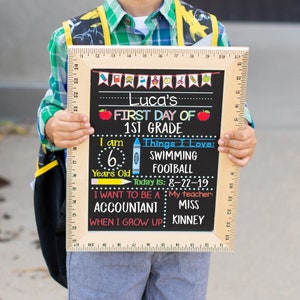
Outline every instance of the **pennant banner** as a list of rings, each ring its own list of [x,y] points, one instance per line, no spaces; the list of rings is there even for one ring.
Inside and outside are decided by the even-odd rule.
[[[163,75],[163,88],[164,88],[168,87],[173,88],[172,81],[172,75]]]
[[[158,75],[151,75],[151,76],[150,88],[157,87],[155,88],[160,88],[160,77],[162,76]]]
[[[139,87],[143,87],[147,88],[148,75],[138,75],[138,81],[137,88]]]
[[[212,73],[205,73],[203,74],[202,75],[202,82],[201,87],[205,85],[207,85],[212,86],[212,82],[211,77],[212,77]]]
[[[183,87],[183,88],[195,86],[196,87],[202,87],[206,85],[212,87],[212,78],[214,74],[220,74],[217,72],[180,74],[170,75],[165,75],[155,74],[151,75],[141,74],[117,73],[113,73],[98,71],[92,71],[98,74],[99,77],[98,82],[98,86],[102,85],[111,86],[116,85],[120,87],[145,88],[146,90],[153,89],[164,89],[168,87],[173,89],[174,88]]]
[[[134,87],[134,75],[132,74],[125,74],[125,78],[124,87],[129,86]]]
[[[116,85],[120,87],[121,87],[122,75],[123,74],[118,74],[114,73],[113,75],[112,73],[112,77],[111,86]]]
[[[185,87],[186,75],[184,74],[179,74],[181,75],[176,75],[176,88],[181,87],[179,86]]]
[[[196,76],[193,74],[189,74],[188,79],[189,77],[189,87],[193,86],[194,85],[198,87],[199,87],[198,80],[198,76]]]
[[[109,73],[105,72],[98,72],[99,74],[98,86],[102,84],[104,84],[108,85],[108,83]]]

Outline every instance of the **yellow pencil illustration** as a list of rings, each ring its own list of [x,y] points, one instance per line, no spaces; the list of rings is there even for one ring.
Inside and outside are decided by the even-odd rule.
[[[131,183],[131,181],[125,179],[117,178],[92,178],[91,180],[91,184],[94,185],[123,185]]]

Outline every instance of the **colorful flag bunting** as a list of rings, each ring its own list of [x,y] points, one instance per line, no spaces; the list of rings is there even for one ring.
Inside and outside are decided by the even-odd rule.
[[[98,71],[95,70],[94,73],[98,73],[98,85],[104,84],[108,86],[112,86],[116,85],[120,87],[123,85],[123,87],[129,86],[133,88],[137,88],[142,87],[146,89],[150,89],[154,88],[159,89],[163,89],[169,87],[173,89],[175,84],[175,88],[181,87],[186,88],[187,84],[189,88],[193,86],[197,87],[207,85],[212,87],[212,78],[213,74],[219,74],[219,72],[211,73],[199,73],[159,75],[158,74],[152,75],[124,73],[113,73]],[[201,79],[198,77],[201,76]]]
[[[112,76],[111,86],[116,85],[121,87],[122,75],[122,74],[117,73],[113,73]]]
[[[163,88],[169,87],[173,88],[172,77],[172,75],[163,75]]]
[[[202,80],[201,87],[205,85],[213,86],[212,85],[211,79],[212,75],[211,73],[205,73],[201,74],[202,76]]]
[[[184,74],[178,74],[180,75],[176,75],[176,88],[178,88],[180,86],[185,87],[186,85],[186,75]]]
[[[189,87],[190,87],[194,85],[198,87],[199,87],[198,79],[198,75],[196,74],[190,74],[188,75],[189,81]]]
[[[138,75],[138,83],[137,88],[141,87],[145,87],[147,90],[147,87],[148,75]]]
[[[160,77],[162,76],[158,75],[151,75],[150,86],[150,88],[156,87],[156,88],[160,89]]]
[[[134,87],[134,74],[126,74],[124,75],[125,77],[124,87],[129,86]]]
[[[109,80],[108,82],[109,77],[109,73],[107,72],[98,72],[99,77],[98,82],[98,86],[102,84],[104,84],[109,85]]]

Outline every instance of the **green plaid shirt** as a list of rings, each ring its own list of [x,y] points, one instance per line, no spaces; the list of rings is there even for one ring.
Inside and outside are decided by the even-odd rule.
[[[145,23],[149,31],[146,37],[137,30],[135,28],[135,23],[133,18],[124,11],[117,1],[113,0],[104,0],[104,6],[111,34],[111,41],[113,45],[144,45],[177,46],[177,34],[176,25],[175,6],[173,0],[165,0],[163,4],[159,10],[149,15],[146,20]],[[228,46],[229,42],[223,25],[219,23],[219,37],[218,46]]]
[[[176,18],[175,13],[175,8],[173,0],[165,0],[159,10],[148,16],[145,23],[149,30],[148,34],[145,36],[139,31],[135,29],[135,23],[133,18],[125,12],[116,0],[104,0],[104,6],[110,31],[112,45],[154,45],[177,46]],[[48,148],[53,150],[57,149],[54,145],[48,142],[45,135],[45,124],[58,110],[65,109],[67,105],[67,50],[64,29],[61,27],[52,34],[48,47],[51,67],[51,73],[49,81],[49,88],[45,96],[42,100],[38,110],[38,129],[40,137],[42,143],[46,144]],[[219,28],[218,46],[229,46],[229,41],[223,25],[218,23]],[[251,122],[250,115],[246,107],[245,118]]]

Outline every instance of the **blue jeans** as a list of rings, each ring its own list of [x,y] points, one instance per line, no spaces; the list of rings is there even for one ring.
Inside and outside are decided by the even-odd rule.
[[[178,299],[191,300],[204,300],[206,293],[208,277],[210,257],[210,253],[162,252],[69,252],[67,256],[68,284],[69,296],[69,300],[99,300],[103,299],[108,300],[158,300],[163,299],[174,300]]]

